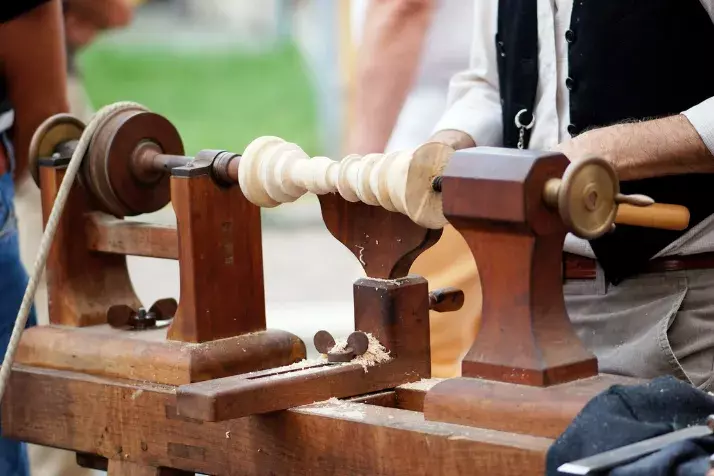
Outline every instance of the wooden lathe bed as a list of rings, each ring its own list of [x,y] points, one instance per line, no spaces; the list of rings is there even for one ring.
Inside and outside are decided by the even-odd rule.
[[[624,211],[639,216],[637,199],[620,196],[617,178],[606,163],[596,159],[573,165],[560,154],[484,148],[456,152],[434,143],[404,154],[349,157],[341,161],[305,160],[297,147],[273,138],[259,139],[241,155],[209,149],[185,158],[179,134],[168,120],[148,110],[126,107],[106,116],[97,127],[59,223],[47,264],[51,324],[25,330],[1,410],[4,436],[77,452],[77,463],[123,476],[204,474],[217,475],[366,475],[543,474],[547,448],[591,397],[615,383],[635,383],[630,379],[598,373],[597,361],[574,334],[565,311],[562,290],[562,243],[568,230],[588,238],[606,232]],[[362,263],[366,276],[354,283],[354,334],[345,342],[334,342],[327,321],[311,343],[279,329],[266,330],[262,262],[260,208],[290,201],[307,192],[318,193],[326,228]],[[464,303],[461,290],[429,290],[425,278],[407,274],[414,259],[437,241],[447,221],[464,236],[478,264],[483,290],[482,327],[463,363],[463,378],[430,379],[429,311],[452,312]],[[33,143],[34,170],[47,219],[85,124],[69,116],[57,116],[40,127]],[[162,300],[143,310],[129,282],[125,255],[178,259],[180,266],[180,301]],[[177,216],[176,229],[122,219],[162,208],[170,202]],[[308,344],[323,352],[319,359],[305,360]]]

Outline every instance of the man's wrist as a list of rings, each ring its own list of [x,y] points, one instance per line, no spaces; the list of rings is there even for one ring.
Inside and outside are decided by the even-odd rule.
[[[468,148],[477,146],[475,142],[471,136],[463,131],[450,129],[439,131],[432,135],[430,139],[431,142],[439,142],[447,145],[456,150]]]

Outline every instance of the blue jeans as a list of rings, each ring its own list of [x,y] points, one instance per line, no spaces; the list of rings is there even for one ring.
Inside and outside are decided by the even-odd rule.
[[[14,184],[10,172],[0,176],[0,352],[4,358],[17,314],[20,307],[28,280],[28,276],[21,262],[19,248],[19,241],[17,223],[14,208]],[[20,442],[0,437],[0,476],[30,476],[29,463],[25,444]],[[36,315],[34,307],[28,320],[27,327],[36,325]]]

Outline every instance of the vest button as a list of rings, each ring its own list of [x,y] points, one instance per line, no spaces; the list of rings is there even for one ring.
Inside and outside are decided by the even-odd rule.
[[[574,90],[576,86],[576,82],[573,78],[569,77],[565,79],[565,82],[566,88],[571,91],[573,91]]]
[[[569,29],[565,33],[565,38],[568,43],[574,43],[576,39],[576,35],[574,31]]]
[[[577,133],[577,127],[573,124],[569,124],[567,127],[567,131],[571,136],[575,136]]]

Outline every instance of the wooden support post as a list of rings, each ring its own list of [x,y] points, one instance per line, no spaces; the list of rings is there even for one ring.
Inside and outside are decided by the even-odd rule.
[[[85,214],[93,210],[90,199],[78,180],[71,189],[64,211],[59,221],[55,237],[49,252],[46,269],[49,304],[49,316],[51,324],[80,327],[106,323],[106,311],[111,305],[124,304],[138,309],[140,303],[132,287],[124,256],[95,253],[89,250],[87,243],[87,235],[81,232],[85,227]],[[66,171],[64,165],[55,165],[51,163],[40,167],[40,172],[43,219],[46,224]]]
[[[597,375],[597,361],[575,334],[565,309],[562,288],[562,247],[566,230],[557,211],[547,207],[543,199],[545,184],[548,179],[561,177],[570,161],[562,154],[476,148],[455,152],[443,176],[443,213],[466,240],[478,264],[483,296],[482,324],[475,342],[463,360],[462,376],[543,387]]]
[[[262,254],[260,209],[247,201],[238,187],[220,187],[210,177],[210,160],[203,160],[200,153],[190,166],[173,169],[171,181],[172,202],[176,215],[179,241],[180,285],[180,301],[178,311],[168,332],[168,339],[196,343],[236,336],[265,329],[265,307]]]

